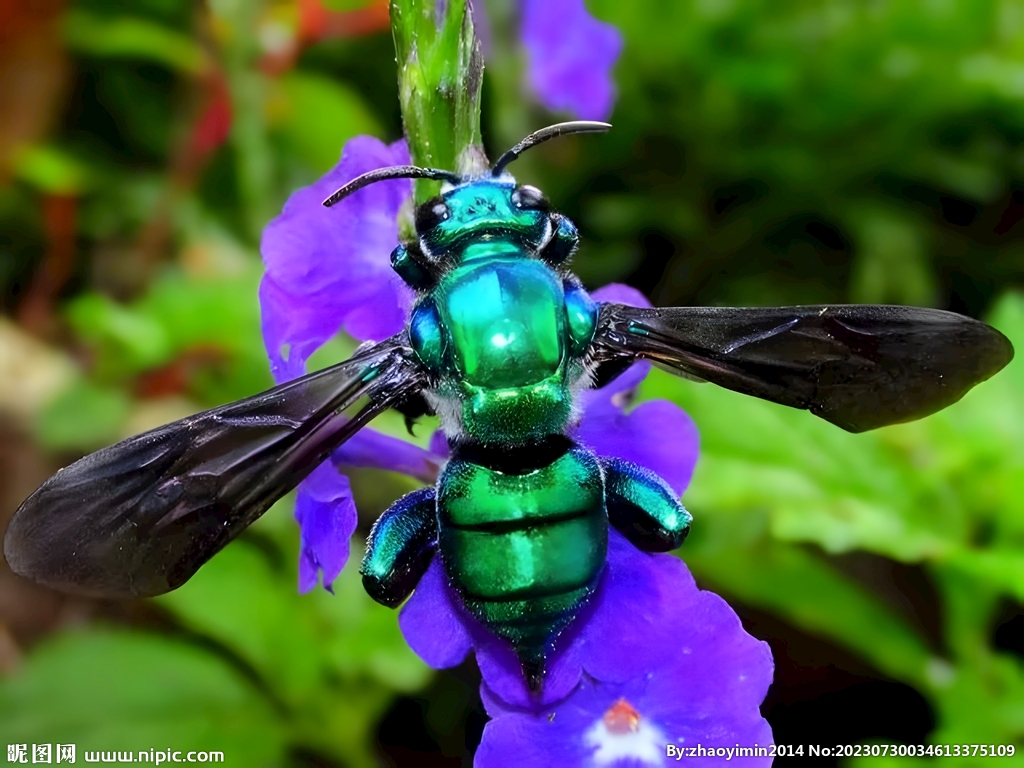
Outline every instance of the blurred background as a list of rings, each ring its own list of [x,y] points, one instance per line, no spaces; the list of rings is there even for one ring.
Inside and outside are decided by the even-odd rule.
[[[41,480],[81,454],[167,421],[259,391],[272,383],[258,327],[259,233],[290,193],[328,170],[351,135],[402,136],[386,2],[360,0],[0,0],[0,528]],[[1024,350],[1024,206],[1024,0],[590,0],[589,11],[621,30],[626,46],[614,72],[619,94],[610,135],[547,144],[518,161],[516,177],[541,188],[582,230],[575,269],[590,287],[627,281],[662,305],[887,302],[940,307],[988,319]],[[1024,743],[1024,353],[1016,362],[954,407],[921,422],[854,436],[804,414],[655,373],[641,393],[681,403],[702,431],[702,456],[685,501],[698,522],[681,552],[701,586],[725,595],[752,634],[772,644],[777,676],[763,708],[779,743]],[[297,531],[287,499],[177,592],[148,602],[102,602],[59,595],[21,580],[0,564],[0,743],[77,743],[80,749],[217,749],[235,766],[468,766],[485,721],[473,666],[435,674],[404,647],[394,613],[369,601],[350,566],[330,594],[296,592]],[[513,2],[488,2],[483,136],[492,157],[528,132],[554,121],[523,84]],[[405,477],[366,470],[354,476],[362,530],[411,484]],[[352,346],[339,339],[324,355],[342,357]],[[399,418],[377,425],[400,435]]]

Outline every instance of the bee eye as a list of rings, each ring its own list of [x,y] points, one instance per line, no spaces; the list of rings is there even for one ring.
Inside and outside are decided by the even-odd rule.
[[[450,215],[450,210],[441,197],[436,197],[422,204],[416,209],[415,216],[415,226],[418,233],[425,234],[431,231],[442,222],[448,219]]]
[[[511,199],[516,208],[526,210],[533,210],[548,211],[551,207],[540,190],[533,186],[525,185],[516,189],[512,194]]]

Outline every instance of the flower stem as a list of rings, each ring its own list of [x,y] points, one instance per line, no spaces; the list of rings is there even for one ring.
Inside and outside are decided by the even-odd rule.
[[[486,159],[480,145],[480,98],[483,62],[474,28],[468,0],[391,0],[391,22],[399,69],[399,86],[402,116],[412,162],[419,165],[467,173],[479,172]],[[439,182],[420,180],[416,184],[415,200],[418,204],[437,193]]]

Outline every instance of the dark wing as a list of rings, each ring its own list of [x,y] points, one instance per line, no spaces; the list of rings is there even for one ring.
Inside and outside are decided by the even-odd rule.
[[[392,403],[423,387],[425,375],[415,360],[403,334],[357,352],[350,360],[279,386],[258,395],[177,421],[88,455],[52,476],[19,507],[4,538],[4,554],[13,571],[50,587],[102,597],[152,596],[180,587],[202,565],[295,486],[336,448]],[[365,397],[370,401],[350,418],[341,413]]]
[[[712,308],[692,307],[644,309],[609,303],[602,305],[592,351],[594,361],[603,367],[625,358],[647,358],[687,376],[705,380],[736,391],[811,412],[853,433],[927,416],[959,400],[971,387],[995,374],[1012,359],[1013,347],[1001,333],[981,322],[951,312],[913,307],[862,305],[806,306],[774,308]]]

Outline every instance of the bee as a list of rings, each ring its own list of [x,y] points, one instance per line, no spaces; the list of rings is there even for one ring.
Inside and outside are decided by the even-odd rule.
[[[523,139],[482,175],[464,176],[444,170],[406,166],[378,169],[350,181],[324,202],[328,207],[363,187],[385,179],[423,178],[443,181],[441,194],[415,209],[415,237],[390,255],[394,270],[417,294],[405,330],[381,342],[364,345],[348,360],[248,398],[171,423],[90,454],[58,472],[23,502],[5,533],[4,555],[15,572],[53,588],[103,597],[153,596],[177,588],[373,418],[390,407],[437,412],[453,452],[434,485],[408,494],[384,512],[372,529],[362,567],[364,588],[379,603],[395,608],[409,596],[433,558],[439,556],[450,583],[472,615],[515,648],[530,688],[538,690],[555,640],[592,595],[605,563],[609,524],[644,552],[668,551],[682,544],[692,519],[664,480],[641,466],[595,454],[568,436],[580,392],[610,381],[638,359],[650,360],[676,373],[814,414],[852,433],[916,419],[948,406],[1008,363],[1014,353],[1008,339],[984,323],[946,311],[900,306],[838,305],[767,308],[642,308],[594,301],[566,265],[578,244],[577,228],[532,186],[518,184],[506,169],[522,152],[555,136],[608,130],[606,123],[579,121],[550,126]]]

